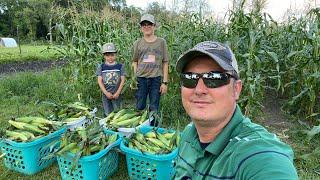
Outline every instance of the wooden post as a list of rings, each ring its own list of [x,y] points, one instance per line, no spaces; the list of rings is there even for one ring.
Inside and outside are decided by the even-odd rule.
[[[17,24],[17,37],[19,49],[20,55],[22,54],[21,49],[21,47],[19,37],[19,29]]]
[[[50,45],[52,45],[52,40],[53,42],[52,37],[52,26],[51,28],[52,24],[52,18],[50,14],[49,25],[49,30],[48,28],[49,32]]]

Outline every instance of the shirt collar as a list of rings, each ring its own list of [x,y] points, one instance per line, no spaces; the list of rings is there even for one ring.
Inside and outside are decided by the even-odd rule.
[[[209,144],[206,148],[205,150],[209,152],[210,153],[215,154],[217,155],[221,153],[225,147],[229,142],[229,138],[230,139],[234,138],[232,134],[239,134],[233,132],[239,124],[243,121],[244,117],[238,105],[237,105],[233,115],[231,119],[228,123],[223,129],[217,136],[214,141]],[[192,123],[190,131],[186,135],[186,140],[189,140],[195,146],[199,146],[198,149],[201,149],[199,140],[196,129],[194,124]]]
[[[213,142],[209,145],[207,147],[205,150],[213,154],[217,154],[216,155],[220,154],[229,142],[230,139],[234,138],[233,135],[239,133],[235,133],[234,130],[236,130],[236,128],[245,118],[242,113],[239,106],[237,105],[233,115],[231,119],[228,123],[223,129],[217,136]]]

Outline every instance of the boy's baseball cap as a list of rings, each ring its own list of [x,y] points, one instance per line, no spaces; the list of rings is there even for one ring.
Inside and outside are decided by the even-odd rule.
[[[114,44],[112,43],[107,43],[103,45],[101,53],[102,51],[103,55],[105,53],[116,53],[117,51],[117,50]]]
[[[191,49],[182,54],[179,58],[176,64],[176,70],[178,73],[182,73],[182,72],[185,67],[190,61],[191,60],[198,56],[205,55],[207,55],[213,59],[219,65],[225,70],[228,71],[232,71],[232,75],[233,75],[237,78],[239,78],[239,72],[237,62],[233,53],[230,48],[226,45],[215,41],[206,41],[199,43],[196,45]]]
[[[141,18],[140,23],[139,23],[140,25],[143,21],[147,21],[152,23],[155,24],[155,19],[153,15],[149,14],[144,14]]]

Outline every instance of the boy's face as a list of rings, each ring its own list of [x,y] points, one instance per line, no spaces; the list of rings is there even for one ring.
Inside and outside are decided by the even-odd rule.
[[[115,62],[116,57],[116,53],[104,53],[104,58],[106,62],[111,63]]]
[[[153,35],[154,33],[155,28],[155,24],[152,23],[148,21],[143,21],[140,25],[142,33],[145,35]]]

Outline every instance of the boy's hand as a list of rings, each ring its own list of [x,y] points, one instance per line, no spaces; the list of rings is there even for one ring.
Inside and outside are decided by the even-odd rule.
[[[160,88],[160,92],[162,96],[164,94],[167,93],[167,85],[163,84],[161,84]]]
[[[107,92],[105,94],[108,100],[109,99],[113,99],[113,95],[111,93]]]
[[[131,81],[129,86],[132,90],[137,89],[138,89],[137,86],[138,82],[137,84],[137,78],[135,75],[131,77]]]
[[[118,99],[119,95],[121,94],[117,92],[114,94],[113,95],[113,99]]]

